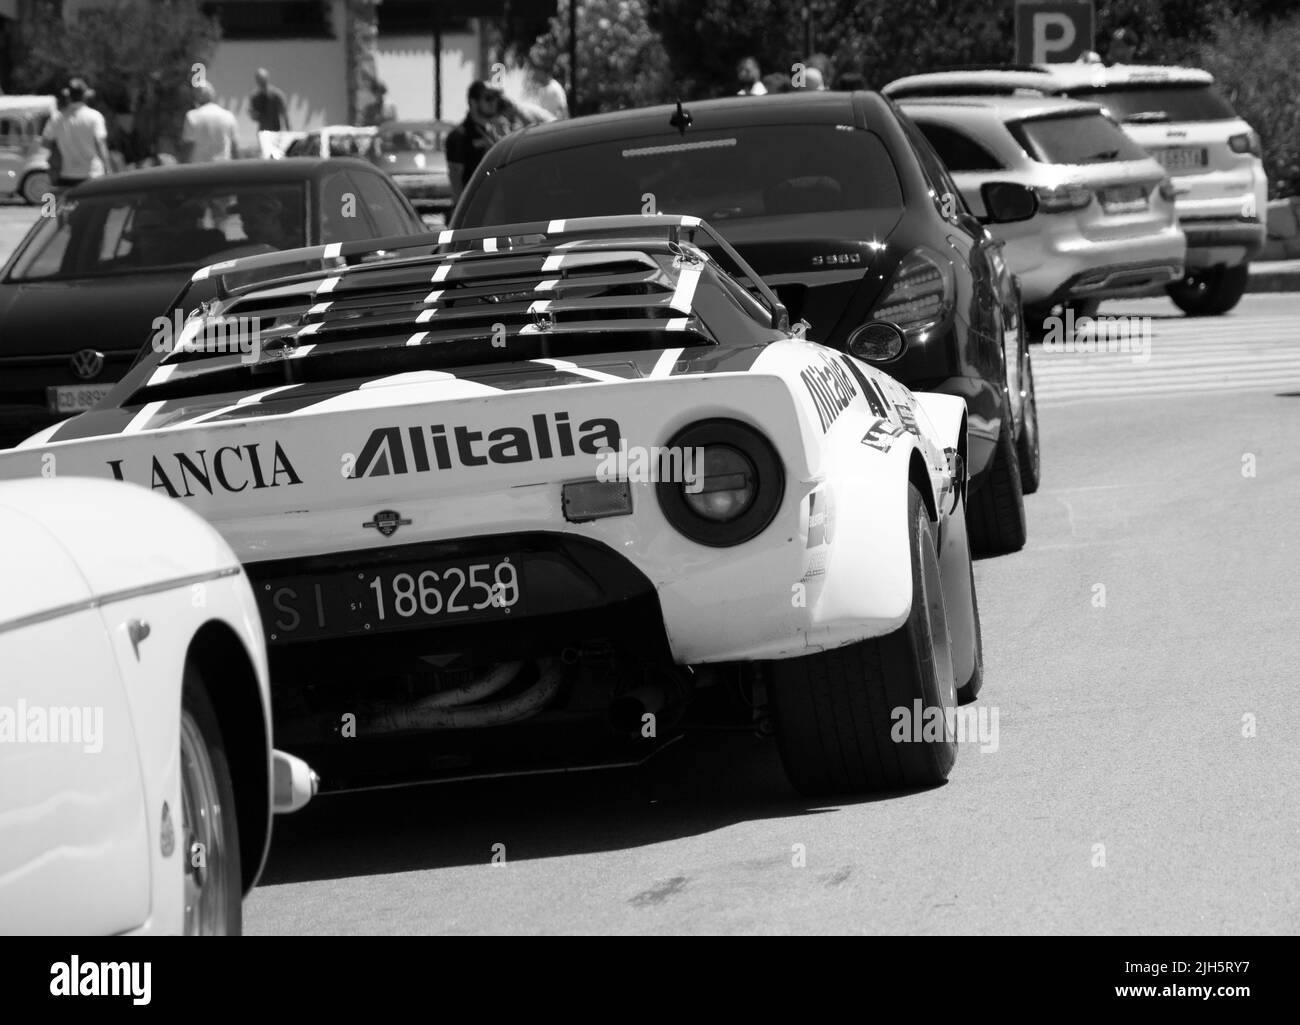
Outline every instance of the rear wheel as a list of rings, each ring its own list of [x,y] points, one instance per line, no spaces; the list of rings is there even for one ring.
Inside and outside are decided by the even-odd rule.
[[[948,778],[957,750],[952,713],[957,700],[939,564],[932,527],[918,491],[912,486],[908,495],[913,593],[909,618],[895,633],[808,656],[772,663],[771,703],[780,752],[790,780],[804,794],[858,793],[935,785]]]
[[[182,804],[182,844],[178,853],[184,858],[185,935],[238,935],[242,928],[242,889],[239,842],[232,779],[218,721],[198,672],[187,665],[184,680],[180,736]]]
[[[1035,388],[1031,360],[1026,354],[1024,378],[1025,392],[1022,402],[1022,424],[1016,447],[1023,495],[1037,492],[1040,482],[1040,462],[1039,435]]]
[[[993,462],[977,490],[972,488],[967,519],[972,551],[976,556],[1004,554],[1020,550],[1027,540],[1027,529],[1019,462],[1009,426],[1005,422],[998,441]]]
[[[1177,307],[1191,317],[1222,315],[1236,306],[1245,292],[1249,277],[1248,264],[1242,264],[1234,267],[1216,267],[1189,271],[1182,280],[1166,287],[1169,296]]]

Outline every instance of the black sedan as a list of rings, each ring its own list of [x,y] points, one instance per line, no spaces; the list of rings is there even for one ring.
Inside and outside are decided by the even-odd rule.
[[[810,92],[768,97],[744,97],[632,110],[535,126],[505,137],[486,154],[452,217],[452,228],[637,212],[700,215],[736,246],[816,341],[869,356],[872,321],[891,321],[909,337],[903,354],[874,353],[882,368],[912,388],[960,395],[968,402],[972,488],[970,522],[975,550],[987,554],[1018,550],[1027,537],[1022,494],[1037,487],[1039,467],[1036,409],[1017,286],[1001,255],[1001,243],[971,214],[943,165],[916,127],[888,100],[875,93]],[[990,221],[1024,220],[1035,214],[1037,201],[1032,191],[1008,182],[984,187]]]
[[[172,303],[197,267],[231,258],[316,244],[416,233],[425,230],[419,216],[387,177],[362,159],[251,160],[155,168],[101,178],[66,192],[55,214],[35,223],[0,272],[0,447],[11,446],[52,423],[97,404],[161,326],[176,320]]]

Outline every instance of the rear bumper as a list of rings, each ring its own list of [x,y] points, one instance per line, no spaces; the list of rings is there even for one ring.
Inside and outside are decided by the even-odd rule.
[[[1235,219],[1184,219],[1180,224],[1187,238],[1188,249],[1187,266],[1203,267],[1221,264],[1232,266],[1252,259],[1261,253],[1266,242],[1267,228],[1263,222]]]
[[[1069,300],[1120,298],[1150,294],[1184,275],[1184,264],[1157,260],[1138,263],[1129,263],[1104,267],[1075,274],[1040,304],[1046,306]]]
[[[1023,299],[1026,305],[1049,305],[1067,298],[1116,298],[1135,295],[1183,276],[1187,244],[1183,231],[1172,225],[1157,232],[1103,240],[1090,239],[1077,234],[1063,235],[1044,234],[1007,242],[1008,262],[1021,281]]]

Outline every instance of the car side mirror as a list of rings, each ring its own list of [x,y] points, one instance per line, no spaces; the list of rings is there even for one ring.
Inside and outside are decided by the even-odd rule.
[[[867,362],[877,363],[888,362],[899,358],[907,348],[906,334],[895,323],[884,321],[872,321],[857,328],[850,335],[847,341],[847,348],[852,355]]]
[[[986,223],[1000,224],[1020,222],[1030,219],[1038,212],[1039,204],[1037,193],[1031,187],[1009,182],[990,182],[981,186],[981,195],[987,214],[982,220]]]
[[[774,307],[773,314],[773,326],[775,330],[784,333],[788,333],[790,329],[790,319],[788,310],[783,303],[777,302]]]

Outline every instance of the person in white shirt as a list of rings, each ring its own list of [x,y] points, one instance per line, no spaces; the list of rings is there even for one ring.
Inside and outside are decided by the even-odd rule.
[[[737,80],[741,87],[736,95],[766,95],[768,91],[761,79],[759,66],[756,59],[752,57],[745,57],[737,64]]]
[[[72,187],[92,178],[106,174],[111,165],[107,148],[107,127],[103,115],[85,103],[88,87],[84,80],[74,77],[67,88],[69,102],[65,108],[52,116],[42,133],[42,141],[57,148],[60,168],[54,184],[61,188]]]
[[[563,86],[546,70],[535,64],[529,66],[527,101],[539,107],[551,115],[551,120],[562,119],[569,117],[567,97]]]
[[[196,163],[234,159],[238,153],[237,124],[235,116],[215,102],[215,91],[209,82],[204,82],[194,88],[197,106],[186,114],[182,137],[185,162]]]

